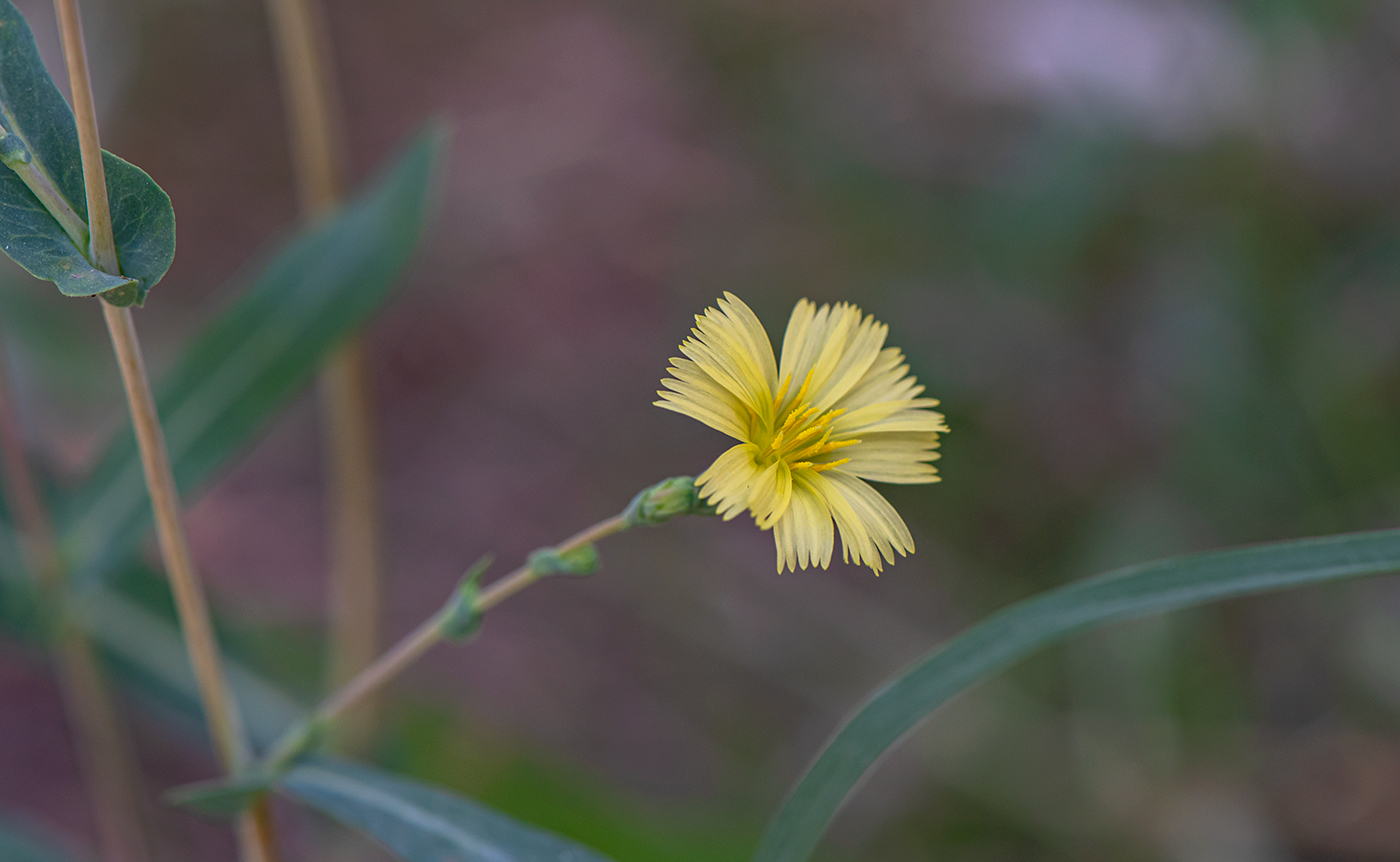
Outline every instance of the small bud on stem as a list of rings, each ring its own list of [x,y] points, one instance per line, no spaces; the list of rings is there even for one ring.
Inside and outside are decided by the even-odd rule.
[[[702,501],[695,487],[694,478],[687,476],[670,477],[638,493],[621,515],[629,527],[640,525],[659,525],[679,515],[715,515],[715,507]]]

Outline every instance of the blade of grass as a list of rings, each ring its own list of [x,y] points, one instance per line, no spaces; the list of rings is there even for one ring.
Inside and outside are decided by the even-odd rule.
[[[595,850],[558,835],[525,824],[489,808],[435,787],[386,774],[371,768],[327,758],[318,758],[292,769],[279,780],[280,789],[289,796],[375,838],[405,862],[603,862],[613,861]]]
[[[1400,570],[1400,529],[1299,540],[1170,558],[1120,569],[1061,587],[1015,604],[987,618],[890,679],[850,716],[821,752],[771,821],[755,857],[755,862],[801,862],[810,858],[831,820],[873,765],[931,712],[967,688],[1043,648],[1072,635],[1118,621],[1261,592]]]

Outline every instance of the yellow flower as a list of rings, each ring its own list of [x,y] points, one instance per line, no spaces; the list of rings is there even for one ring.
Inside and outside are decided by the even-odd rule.
[[[833,519],[841,534],[843,557],[881,572],[883,562],[914,551],[912,537],[896,510],[864,480],[907,484],[939,481],[931,461],[937,459],[938,434],[946,430],[935,399],[918,397],[924,390],[910,375],[901,350],[883,346],[888,328],[849,303],[817,307],[805,298],[794,307],[777,362],[767,335],[753,312],[733,294],[728,293],[696,320],[697,326],[679,348],[686,358],[673,359],[657,405],[690,416],[740,441],[721,455],[695,482],[700,492],[727,521],[747,509],[761,529],[774,529],[778,570],[829,564],[834,546]]]

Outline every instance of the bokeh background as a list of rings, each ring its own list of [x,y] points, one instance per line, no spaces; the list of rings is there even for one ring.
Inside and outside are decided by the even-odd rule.
[[[700,472],[727,444],[719,434],[649,403],[693,316],[726,289],[746,299],[777,337],[795,300],[854,301],[883,320],[949,418],[940,485],[885,488],[912,528],[919,551],[880,576],[847,566],[775,575],[771,538],[748,523],[696,519],[608,540],[597,577],[538,586],[499,609],[470,647],[439,650],[397,684],[366,757],[589,842],[623,862],[744,860],[791,782],[845,713],[881,679],[983,615],[1019,598],[1120,564],[1224,545],[1393,525],[1400,510],[1400,6],[1361,0],[683,0],[663,4],[626,0],[326,2],[353,177],[363,180],[431,115],[456,129],[434,228],[408,278],[370,332],[382,446],[390,634],[398,636],[435,608],[468,564],[490,550],[506,565],[620,508],[637,489],[667,475]],[[1111,628],[1055,649],[962,697],[904,743],[853,799],[821,850],[823,860],[1375,860],[1400,858],[1400,588],[1383,579],[1246,600]],[[173,196],[181,238],[175,264],[137,319],[157,373],[297,219],[279,89],[262,5],[254,0],[106,0],[84,4],[106,146],[148,170]],[[320,685],[325,558],[316,408],[308,393],[190,510],[190,531],[232,644],[266,673],[310,700]],[[59,480],[79,476],[125,417],[97,308],[34,282],[9,296],[1,322],[35,451]],[[0,637],[0,811],[55,833],[80,853],[95,840],[56,689],[39,656]],[[129,713],[151,792],[212,773],[199,743],[132,702]],[[382,859],[367,843],[284,808],[290,846],[305,858]],[[165,810],[158,823],[173,858],[232,859],[223,830]],[[50,7],[21,2],[49,58],[58,46]]]

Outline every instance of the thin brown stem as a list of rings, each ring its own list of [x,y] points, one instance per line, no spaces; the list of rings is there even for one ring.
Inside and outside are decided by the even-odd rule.
[[[94,265],[108,274],[120,274],[114,241],[100,142],[81,20],[76,0],[54,0],[77,125],[85,189],[90,240],[90,257]]]
[[[129,310],[102,304],[120,370],[152,502],[158,542],[169,578],[214,745],[225,768],[234,773],[249,763],[249,754],[240,718],[227,691],[220,656],[202,583],[196,572],[182,520],[179,499],[138,340]]]
[[[236,832],[241,850],[245,859],[256,859],[265,862],[277,862],[278,858],[275,825],[272,815],[271,802],[267,796],[263,795],[253,804],[251,808],[240,816],[236,824]]]
[[[151,497],[158,541],[214,746],[226,770],[234,774],[249,764],[250,752],[241,721],[227,687],[204,591],[195,569],[183,525],[178,494],[144,362],[130,311],[101,303],[120,371]],[[121,274],[115,250],[94,102],[77,0],[55,0],[79,139],[91,237],[91,258],[95,266],[110,274]],[[277,846],[269,828],[260,828],[257,811],[243,815],[238,832],[244,862],[275,862]]]
[[[155,858],[148,832],[149,818],[142,803],[145,794],[140,789],[130,743],[115,709],[111,692],[92,644],[84,634],[72,627],[65,626],[57,635],[56,662],[67,715],[73,726],[83,770],[86,775],[104,851],[103,858],[109,862],[146,862]]]
[[[337,143],[345,138],[336,111],[323,22],[312,0],[266,0],[276,49],[285,102],[299,197],[304,215],[311,219],[335,207],[341,195],[343,158]]]
[[[319,386],[326,450],[329,551],[329,682],[332,687],[342,685],[372,662],[379,646],[381,544],[374,436],[373,397],[363,340],[356,335],[329,356],[320,371]],[[343,124],[337,115],[329,52],[323,21],[313,0],[266,0],[277,52],[299,199],[304,218],[314,219],[338,205],[343,185]],[[362,701],[354,716],[347,716],[339,740],[353,749],[365,743],[373,729],[373,703]]]
[[[59,621],[52,646],[56,671],[91,799],[105,862],[147,862],[154,858],[147,828],[150,821],[143,808],[130,742],[123,729],[98,660],[89,641],[80,631]],[[0,458],[4,466],[4,497],[18,525],[33,578],[47,603],[60,618],[63,611],[64,568],[51,518],[37,487],[25,453],[21,428],[9,392],[9,379],[3,361],[3,343],[0,343]]]
[[[319,386],[326,451],[330,571],[329,584],[329,683],[332,688],[345,683],[374,660],[380,644],[381,548],[372,400],[363,341],[357,337],[344,344],[328,357],[320,372]],[[338,739],[351,750],[364,746],[372,733],[376,709],[372,698],[361,703],[353,715],[347,716]]]
[[[206,597],[195,568],[181,516],[178,495],[155,405],[129,309],[116,307],[101,303],[118,361],[152,503],[158,543],[174,597],[181,626],[214,747],[225,770],[234,775],[248,765],[251,757],[241,718],[227,688],[217,641],[213,630]],[[241,816],[237,830],[243,862],[276,862],[276,845],[262,805]]]

